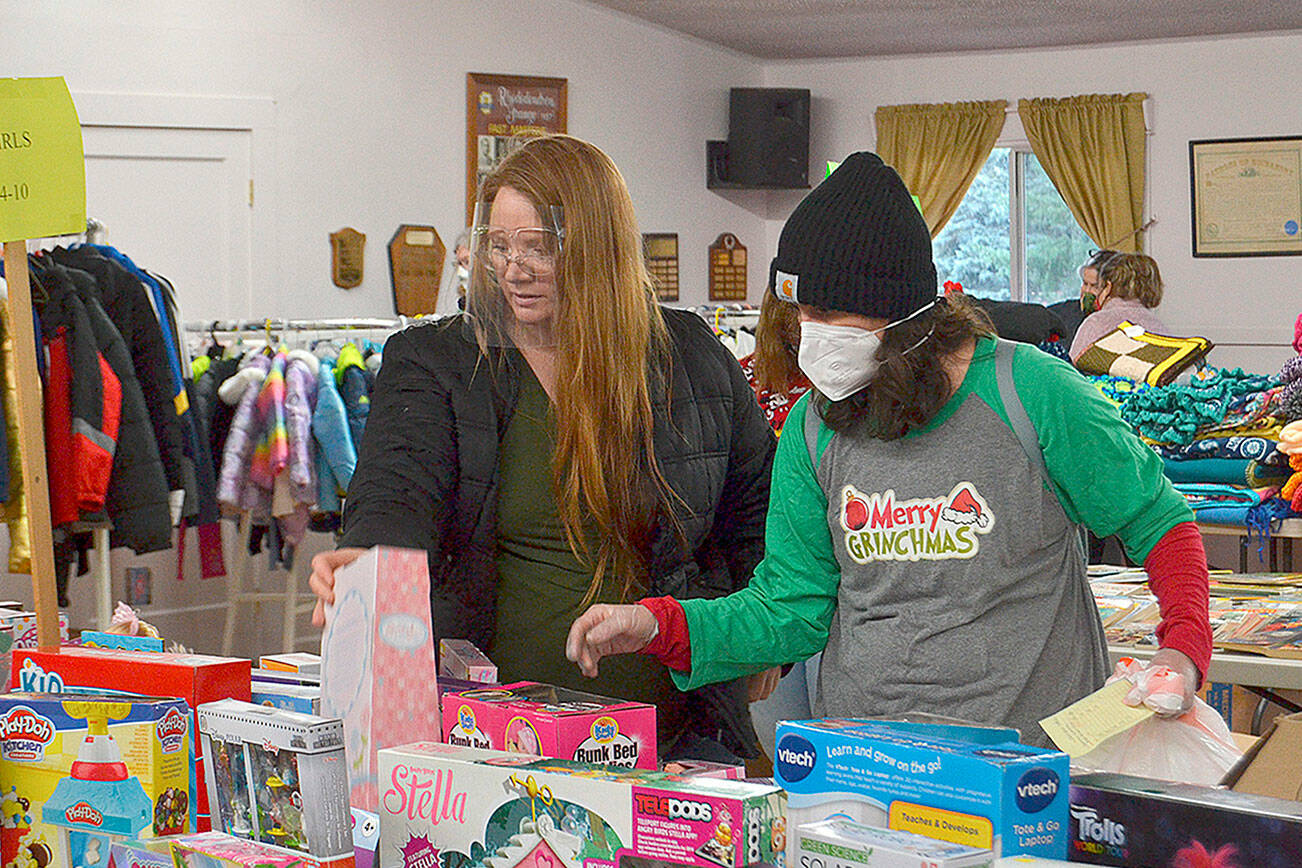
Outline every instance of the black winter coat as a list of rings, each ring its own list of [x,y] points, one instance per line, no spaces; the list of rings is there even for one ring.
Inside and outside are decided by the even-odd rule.
[[[85,315],[91,326],[95,344],[121,383],[122,397],[121,421],[106,501],[106,511],[113,525],[110,535],[110,546],[127,546],[138,554],[167,549],[171,546],[171,524],[166,481],[148,410],[127,349],[120,334],[100,304],[94,279],[85,272],[61,266],[43,259],[33,266],[32,276],[42,285],[48,299],[41,314],[43,330],[51,334],[62,325],[70,328]]]
[[[366,547],[381,544],[427,549],[430,561],[435,636],[464,637],[489,648],[495,623],[497,486],[500,438],[517,399],[524,359],[515,349],[496,351],[490,360],[482,357],[465,320],[460,316],[402,330],[387,342],[357,467],[348,492],[341,545]],[[677,510],[686,545],[664,522],[651,542],[651,595],[715,598],[745,587],[764,550],[764,525],[775,441],[738,364],[699,317],[690,312],[663,309],[673,348],[668,394],[655,399],[655,451],[662,474],[688,507]],[[735,753],[754,757],[758,751],[741,681],[709,686],[688,695],[688,713],[700,735],[719,740]]]

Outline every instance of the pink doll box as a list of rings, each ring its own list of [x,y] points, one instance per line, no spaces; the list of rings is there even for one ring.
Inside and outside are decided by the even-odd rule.
[[[354,856],[351,851],[345,855],[333,858],[314,857],[298,851],[240,838],[214,831],[170,838],[175,868],[355,868]]]
[[[489,868],[634,868],[638,866],[675,864],[700,868],[736,868],[763,863],[782,866],[785,843],[785,792],[771,783],[678,776],[652,770],[619,768],[433,743],[422,743],[381,751],[380,868],[427,868],[434,865],[476,864]]]
[[[321,649],[321,716],[343,719],[351,805],[374,812],[376,804],[376,750],[416,739],[436,740],[440,737],[436,665],[432,635],[427,558],[426,551],[381,546],[368,550],[357,561],[336,571],[335,602],[327,610]]]
[[[444,742],[468,747],[489,748],[590,763],[657,769],[656,708],[649,704],[624,701],[528,681],[445,695],[443,702]]]
[[[498,679],[498,671],[495,664],[468,639],[442,638],[439,644],[440,676],[480,683],[496,683]]]

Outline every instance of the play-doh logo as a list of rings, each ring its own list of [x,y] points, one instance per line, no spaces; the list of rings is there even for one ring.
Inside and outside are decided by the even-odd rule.
[[[639,755],[639,743],[630,737],[620,733],[617,720],[610,716],[601,716],[594,721],[590,728],[590,736],[577,746],[572,757],[575,761],[612,764],[631,768],[635,766]]]
[[[777,744],[775,769],[781,782],[798,782],[807,777],[815,768],[817,755],[812,743],[803,737],[789,732],[781,738]]]
[[[1050,769],[1042,767],[1037,767],[1029,770],[1020,777],[1015,788],[1016,794],[1015,798],[1018,808],[1027,814],[1036,813],[1048,807],[1058,796],[1060,789],[1060,779],[1057,773]]]
[[[490,749],[492,745],[488,736],[477,728],[477,722],[473,709],[467,705],[461,705],[458,710],[456,725],[448,732],[446,740],[449,744],[484,749]]]
[[[65,820],[70,823],[80,823],[97,827],[101,826],[103,822],[103,816],[101,812],[85,801],[80,801],[65,810]]]
[[[13,708],[0,719],[0,755],[6,760],[21,762],[43,762],[46,749],[52,742],[56,732],[53,722],[26,706],[19,705]]]
[[[47,673],[34,661],[30,658],[25,658],[19,673],[19,689],[24,692],[64,693],[66,684],[58,673]]]
[[[995,516],[972,482],[960,482],[944,497],[897,501],[893,489],[864,495],[851,484],[843,487],[839,517],[849,555],[857,563],[865,564],[877,561],[904,561],[962,559],[974,557],[979,550],[979,536],[989,533],[995,525]]]
[[[188,719],[175,708],[170,708],[164,716],[156,725],[156,733],[162,745],[162,753],[167,754],[176,753],[182,749],[185,737],[188,732]]]

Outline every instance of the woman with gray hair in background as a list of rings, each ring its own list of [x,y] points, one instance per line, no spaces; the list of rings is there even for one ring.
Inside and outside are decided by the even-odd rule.
[[[1069,350],[1070,359],[1074,362],[1097,341],[1114,330],[1124,321],[1142,326],[1146,331],[1169,334],[1165,325],[1153,311],[1162,301],[1163,285],[1157,263],[1153,258],[1141,253],[1126,253],[1110,250],[1095,251],[1081,269],[1081,306],[1086,316],[1077,330]]]

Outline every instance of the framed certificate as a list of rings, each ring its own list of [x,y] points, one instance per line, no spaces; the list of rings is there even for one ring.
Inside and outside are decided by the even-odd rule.
[[[467,73],[467,155],[466,224],[472,223],[476,196],[483,179],[517,145],[520,138],[531,135],[566,132],[567,79],[473,73]]]
[[[1195,257],[1302,255],[1302,137],[1276,137],[1190,141],[1192,253]]]

